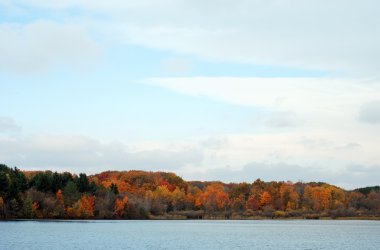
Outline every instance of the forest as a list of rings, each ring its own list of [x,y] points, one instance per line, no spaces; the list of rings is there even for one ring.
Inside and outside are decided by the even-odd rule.
[[[89,176],[83,173],[78,175],[66,172],[60,173],[49,171],[23,171],[15,167],[11,168],[5,165],[0,165],[0,219],[7,219],[249,219],[302,218],[306,219],[339,218],[380,218],[380,186],[366,187],[354,190],[345,190],[336,186],[321,182],[315,182],[305,183],[301,182],[277,181],[265,182],[259,179],[255,180],[251,183],[224,183],[217,181],[186,181],[173,173],[140,171],[136,170],[126,171],[109,171]]]

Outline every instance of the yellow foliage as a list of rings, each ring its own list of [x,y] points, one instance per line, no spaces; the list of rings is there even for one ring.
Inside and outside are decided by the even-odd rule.
[[[126,196],[124,196],[123,199],[118,198],[116,199],[114,208],[115,212],[116,215],[121,218],[121,216],[122,218],[125,212],[125,208],[128,202],[128,197]]]
[[[261,197],[260,202],[261,207],[263,207],[271,204],[271,195],[268,193],[270,192],[264,191]]]

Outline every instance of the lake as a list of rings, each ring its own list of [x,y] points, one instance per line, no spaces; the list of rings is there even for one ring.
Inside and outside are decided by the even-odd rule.
[[[218,221],[200,220],[166,221],[90,221],[0,221],[0,249],[119,249],[335,249],[380,249],[380,221],[364,221],[354,220],[350,221],[332,220],[266,220],[244,221]]]

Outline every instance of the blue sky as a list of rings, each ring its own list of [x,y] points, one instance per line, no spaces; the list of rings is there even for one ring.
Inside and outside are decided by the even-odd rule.
[[[326,181],[349,188],[377,184],[380,173],[379,157],[375,149],[379,146],[380,102],[379,66],[380,34],[377,28],[379,4],[375,1],[310,1],[307,5],[302,1],[245,1],[238,5],[232,1],[203,3],[196,1],[147,1],[131,2],[111,1],[106,3],[101,1],[16,1],[0,0],[0,162],[25,169],[47,169],[94,173],[110,169],[121,170],[136,169],[173,171],[188,179],[235,181],[252,181],[258,178],[269,180],[285,180]]]

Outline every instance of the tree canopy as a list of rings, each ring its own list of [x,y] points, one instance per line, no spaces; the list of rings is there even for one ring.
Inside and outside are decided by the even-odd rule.
[[[160,217],[169,218],[229,218],[282,217],[315,218],[322,216],[328,216],[334,218],[348,216],[380,216],[380,186],[362,188],[350,191],[322,182],[301,183],[283,182],[265,182],[259,179],[255,180],[251,183],[232,183],[192,181],[188,182],[173,173],[137,171],[109,171],[94,175],[88,177],[84,172],[77,175],[66,172],[62,173],[47,171],[22,171],[17,168],[10,168],[5,165],[0,165],[0,218],[24,218],[99,219],[144,219]]]

